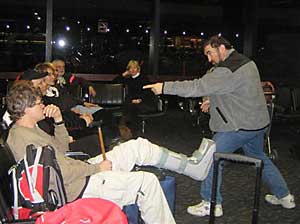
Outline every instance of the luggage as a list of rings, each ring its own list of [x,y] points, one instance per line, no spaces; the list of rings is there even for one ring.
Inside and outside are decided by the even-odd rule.
[[[84,223],[87,224],[127,224],[127,218],[125,215],[117,205],[110,201],[98,198],[82,198],[67,204],[55,211],[48,211],[43,214],[37,219],[35,224],[59,223],[74,224]]]
[[[148,171],[154,173],[158,178],[160,182],[162,189],[165,194],[167,200],[171,211],[174,215],[175,207],[175,196],[176,194],[175,189],[176,191],[175,182],[175,177],[167,175],[160,169],[151,167],[152,168],[146,167],[148,168],[142,167],[144,168],[140,168],[144,171]],[[140,224],[144,223],[140,218],[138,206],[136,204],[132,204],[132,205],[125,206],[123,209],[128,218],[128,224]]]
[[[261,178],[262,174],[263,164],[262,160],[242,155],[229,153],[216,153],[218,152],[214,153],[214,168],[212,186],[211,204],[209,224],[213,224],[215,219],[214,212],[216,204],[217,183],[219,167],[219,163],[223,160],[245,164],[251,165],[255,165],[256,169],[256,183],[255,187],[254,204],[252,215],[252,224],[256,224],[258,221],[259,201],[261,182]]]

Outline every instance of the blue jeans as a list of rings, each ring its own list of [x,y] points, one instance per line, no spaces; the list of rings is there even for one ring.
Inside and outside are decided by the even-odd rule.
[[[213,139],[216,143],[216,151],[219,152],[231,153],[236,151],[237,149],[242,148],[245,154],[245,155],[254,157],[262,160],[264,164],[263,172],[262,177],[263,182],[267,184],[272,194],[273,194],[278,198],[284,197],[289,194],[289,191],[286,183],[281,174],[277,168],[272,162],[265,154],[263,150],[264,138],[264,134],[266,129],[255,131],[244,131],[244,130],[225,132],[219,132],[214,135]],[[211,166],[209,173],[206,179],[202,182],[201,189],[201,195],[204,201],[210,201],[211,197],[212,182],[213,172],[213,166]],[[220,164],[218,177],[217,196],[217,203],[222,203],[222,197],[220,191],[222,179],[222,172],[223,166],[221,162]]]

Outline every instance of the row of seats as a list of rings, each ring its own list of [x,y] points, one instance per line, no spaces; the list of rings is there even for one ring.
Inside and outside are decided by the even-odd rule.
[[[281,87],[277,88],[275,106],[276,104],[275,116],[282,118],[291,119],[296,118],[300,118],[300,87],[294,86],[279,86]]]
[[[85,99],[92,103],[98,104],[106,109],[113,110],[113,115],[117,117],[122,116],[122,110],[124,106],[127,92],[126,87],[122,84],[98,83],[94,83],[93,86],[97,93],[95,97],[88,96],[82,88],[78,87],[73,94],[76,98]],[[168,100],[160,96],[156,96],[158,97],[157,110],[156,112],[142,114],[138,114],[139,121],[141,125],[141,131],[144,135],[147,121],[153,118],[161,117],[166,113],[168,106]]]

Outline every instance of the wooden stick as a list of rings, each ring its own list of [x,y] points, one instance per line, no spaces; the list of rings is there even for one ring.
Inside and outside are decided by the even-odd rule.
[[[101,127],[98,127],[98,135],[100,144],[101,152],[103,157],[103,161],[104,160],[108,159],[106,158],[106,154],[104,144],[103,137],[101,129]]]

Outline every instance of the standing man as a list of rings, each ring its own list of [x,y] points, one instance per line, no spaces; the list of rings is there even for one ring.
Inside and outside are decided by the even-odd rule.
[[[272,193],[265,196],[265,200],[271,204],[278,205],[290,209],[295,207],[294,197],[290,193],[286,183],[278,169],[266,155],[263,150],[264,134],[270,122],[265,99],[263,94],[259,72],[254,62],[245,56],[235,51],[227,40],[220,36],[213,36],[204,43],[204,53],[210,62],[214,65],[214,69],[210,73],[205,75],[201,78],[190,81],[181,81],[158,83],[146,86],[143,88],[151,88],[155,94],[163,94],[178,95],[184,97],[193,97],[208,96],[210,100],[210,120],[209,124],[211,129],[216,134],[212,137],[216,144],[216,151],[219,152],[231,153],[235,151],[241,147],[247,156],[253,156],[263,160],[264,164],[263,175],[263,180],[269,188]],[[210,214],[210,208],[213,168],[211,167],[208,175],[201,185],[201,194],[203,201],[197,205],[189,206],[187,210],[190,214],[198,216],[206,216]],[[220,192],[221,180],[221,175],[219,175],[217,194],[217,205],[215,211],[215,217],[223,216],[222,204],[222,197]]]

